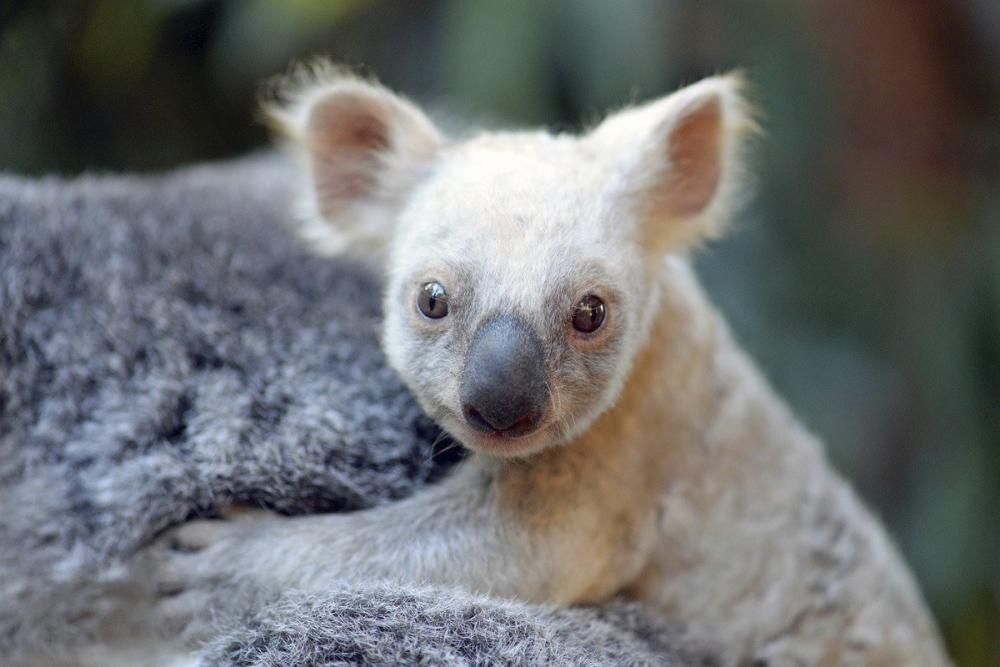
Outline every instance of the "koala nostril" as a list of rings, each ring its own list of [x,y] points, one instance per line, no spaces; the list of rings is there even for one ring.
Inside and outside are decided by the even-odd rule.
[[[463,414],[468,424],[478,430],[485,432],[493,432],[497,430],[473,407],[470,405],[465,405],[463,408]]]
[[[535,428],[541,419],[541,413],[533,412],[517,419],[511,423],[496,423],[489,420],[473,406],[466,404],[463,408],[463,414],[468,424],[477,430],[488,433],[502,433],[510,435],[519,435],[529,432]]]
[[[541,419],[541,413],[536,413],[526,415],[504,430],[504,432],[513,435],[518,435],[532,431],[537,426]]]

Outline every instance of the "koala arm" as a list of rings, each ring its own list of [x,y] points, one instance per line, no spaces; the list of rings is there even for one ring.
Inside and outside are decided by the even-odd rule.
[[[631,531],[629,535],[644,534],[649,545],[638,545],[634,539],[620,540],[621,516],[611,526],[605,513],[580,498],[556,498],[546,492],[514,498],[505,491],[512,468],[474,457],[443,482],[402,501],[358,512],[288,518],[257,511],[226,521],[197,521],[181,526],[155,545],[138,575],[150,581],[160,596],[159,610],[171,623],[185,625],[206,613],[216,614],[229,606],[246,604],[246,599],[292,589],[317,593],[363,581],[390,581],[458,587],[473,592],[526,601],[556,603],[588,602],[608,597],[636,577],[652,548],[653,522],[647,522],[649,530]],[[533,497],[546,498],[540,506]]]

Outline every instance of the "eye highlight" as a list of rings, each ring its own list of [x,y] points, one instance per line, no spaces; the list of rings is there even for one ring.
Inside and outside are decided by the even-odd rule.
[[[447,294],[444,287],[439,282],[431,281],[422,285],[417,295],[417,306],[421,313],[426,317],[432,319],[439,319],[445,317],[448,313]]]
[[[598,330],[603,324],[606,318],[606,306],[603,300],[592,294],[588,294],[581,299],[574,309],[572,320],[572,324],[574,329],[582,333],[592,333]]]

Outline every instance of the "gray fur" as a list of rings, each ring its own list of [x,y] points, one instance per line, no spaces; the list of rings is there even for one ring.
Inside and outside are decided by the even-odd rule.
[[[295,513],[351,510],[402,497],[446,472],[458,449],[435,458],[432,445],[443,437],[385,365],[378,341],[380,283],[366,271],[344,260],[324,260],[307,255],[283,226],[292,190],[290,171],[276,158],[260,158],[228,166],[201,167],[149,178],[87,177],[76,180],[0,178],[0,656],[29,655],[42,644],[55,651],[91,634],[104,610],[95,606],[119,580],[129,555],[169,527],[239,501]],[[374,662],[668,662],[673,635],[648,621],[632,607],[597,610],[546,610],[435,591],[364,589],[307,599],[290,597],[255,611],[211,646],[214,663],[288,664],[294,654],[302,664],[327,664],[364,659]]]
[[[559,664],[588,665],[708,665],[713,663],[688,651],[673,629],[657,622],[638,605],[615,602],[599,609],[581,610],[534,607],[485,598],[418,588],[372,588],[339,593],[321,598],[306,598],[265,607],[246,618],[235,634],[223,634],[205,649],[206,662],[261,667],[364,664],[393,665],[416,664],[538,665]]]

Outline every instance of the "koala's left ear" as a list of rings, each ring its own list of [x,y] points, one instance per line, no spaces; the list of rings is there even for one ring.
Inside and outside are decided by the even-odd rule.
[[[707,78],[666,97],[611,115],[587,139],[599,143],[599,153],[610,156],[611,186],[619,204],[630,207],[641,224],[640,234],[647,248],[660,251],[682,248],[700,239],[719,235],[736,207],[745,188],[743,161],[746,141],[756,130],[753,114],[743,95],[745,83],[739,74]]]

